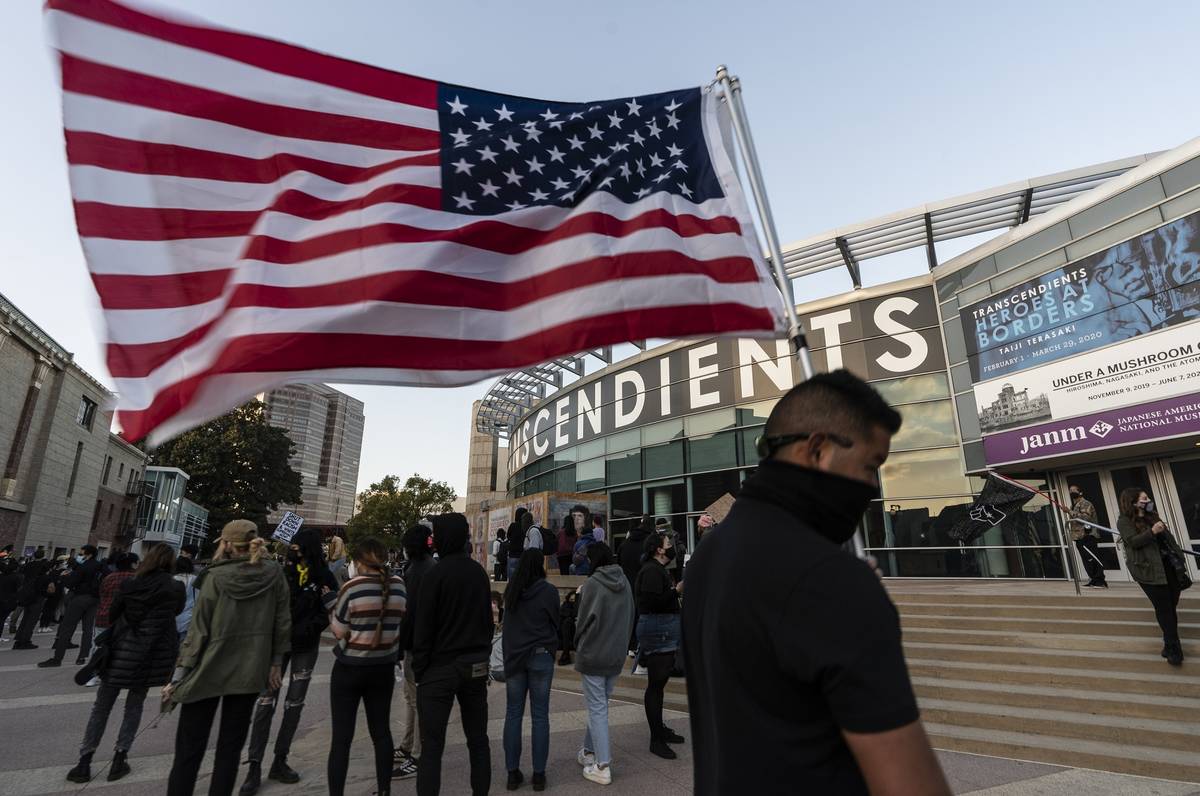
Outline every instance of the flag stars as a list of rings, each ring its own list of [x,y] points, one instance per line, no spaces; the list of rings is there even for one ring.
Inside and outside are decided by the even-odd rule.
[[[530,195],[531,201],[536,202],[540,202],[546,200],[549,196],[549,194],[539,189],[535,189]]]
[[[687,171],[688,167],[682,160],[677,160],[671,165],[675,168],[685,172]]]
[[[460,101],[460,99],[457,95],[454,100],[446,102],[450,108],[450,114],[455,114],[466,115],[465,110],[469,107]]]
[[[485,145],[485,148],[477,150],[477,152],[481,158],[481,162],[484,161],[496,163],[496,159],[497,153],[490,149],[490,147]]]
[[[570,144],[572,150],[583,150],[584,142],[576,136],[574,134],[571,138],[567,139],[567,143]]]
[[[653,179],[655,183],[660,183],[664,180],[668,178],[669,174],[668,172],[664,172]]]
[[[522,209],[528,206],[517,201],[513,201],[507,205],[507,206],[510,211],[514,211]]]
[[[450,134],[454,142],[454,147],[462,147],[468,144],[470,136],[460,128],[457,131]]]
[[[614,144],[610,145],[610,149],[613,154],[626,151],[629,147],[629,143],[619,142]]]
[[[550,184],[554,189],[559,191],[563,191],[570,187],[570,184],[566,181],[560,178],[556,178],[552,180]]]
[[[599,155],[591,157],[591,161],[594,167],[598,169],[602,165],[608,164],[609,160],[607,157],[603,157]]]
[[[572,172],[576,178],[582,180],[588,177],[591,171],[581,167],[577,166],[571,169]]]
[[[674,99],[672,99],[672,102],[666,106],[666,110],[671,113],[683,106]]]
[[[473,123],[479,132],[490,130],[493,124],[487,121],[485,117],[479,117],[481,118]]]
[[[510,185],[520,185],[523,179],[523,175],[521,175],[513,168],[506,172],[503,172],[503,176],[505,177]]]
[[[527,139],[540,143],[540,137],[543,133],[535,126],[530,126],[526,129]]]
[[[642,106],[637,103],[636,98],[626,102],[629,116],[638,116]]]
[[[535,173],[542,174],[544,166],[536,157],[529,160],[525,161],[529,169],[530,173]]]
[[[547,122],[549,122],[558,118],[559,114],[548,108],[541,115],[540,113],[540,117]]]
[[[611,175],[606,177],[597,185],[597,189],[603,189],[609,187],[614,179]]]
[[[683,155],[683,150],[675,145],[673,144],[668,145],[668,150],[669,156],[678,158]]]
[[[547,151],[551,163],[558,162],[563,162],[564,154],[565,154],[556,147],[553,147]]]
[[[455,167],[455,174],[462,173],[470,174],[471,170],[475,165],[460,157],[459,160],[451,164]]]
[[[688,198],[692,198],[693,194],[692,190],[684,183],[678,181],[677,185],[681,194]]]
[[[519,149],[519,145],[510,133],[510,135],[500,141],[505,146],[505,151],[516,151]]]
[[[666,122],[668,127],[677,130],[679,126],[679,120],[674,113],[670,113],[666,118]]]
[[[598,124],[594,124],[594,125],[588,128],[587,127],[591,140],[600,139],[603,137],[603,132]]]
[[[649,157],[650,157],[650,163],[652,167],[661,167],[665,160],[655,153],[651,153]]]
[[[619,172],[621,176],[627,180],[629,180],[631,176],[632,172],[631,168],[627,162],[622,162],[619,167]]]
[[[643,146],[645,139],[643,136],[635,130],[631,133],[630,138],[633,142]]]
[[[660,138],[661,132],[661,128],[659,128],[654,120],[651,120],[648,126],[648,134],[652,137],[656,138]]]
[[[513,111],[508,110],[505,103],[500,108],[495,110],[498,115],[498,121],[512,121]]]
[[[621,117],[614,111],[614,112],[608,115],[607,117],[610,123],[610,128],[620,128],[622,121]]]
[[[483,197],[497,197],[500,187],[492,183],[490,179],[480,185],[482,191]]]
[[[584,118],[584,114],[581,112],[574,112],[569,115],[569,120],[580,120]]]
[[[648,187],[641,188],[636,193],[637,198],[643,198],[651,193],[652,189]]]
[[[465,190],[460,195],[453,197],[456,204],[456,209],[464,209],[471,210],[476,200],[470,199]]]

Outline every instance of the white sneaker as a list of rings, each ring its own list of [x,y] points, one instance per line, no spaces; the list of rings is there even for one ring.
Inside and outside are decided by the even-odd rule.
[[[98,675],[91,677],[84,687],[97,687],[101,681]]]
[[[634,675],[646,675],[647,671],[643,666],[637,665],[634,669],[632,673]]]
[[[581,748],[577,755],[577,761],[580,766],[585,767],[596,764],[594,753]]]
[[[594,763],[587,765],[583,770],[583,777],[588,780],[603,785],[610,785],[612,782],[611,766],[601,768]]]

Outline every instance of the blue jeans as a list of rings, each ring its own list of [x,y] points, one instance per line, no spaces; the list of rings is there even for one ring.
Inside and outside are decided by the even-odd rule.
[[[582,679],[582,688],[588,712],[587,727],[583,744],[584,750],[593,752],[597,763],[607,765],[611,763],[611,755],[608,718],[608,703],[619,675],[605,676],[583,674]]]
[[[503,735],[503,743],[507,771],[519,770],[522,747],[522,730],[526,693],[529,697],[532,726],[532,764],[534,773],[545,773],[549,749],[549,698],[554,669],[554,658],[552,653],[544,650],[536,652],[531,656],[523,670],[507,676],[506,681],[506,714]]]

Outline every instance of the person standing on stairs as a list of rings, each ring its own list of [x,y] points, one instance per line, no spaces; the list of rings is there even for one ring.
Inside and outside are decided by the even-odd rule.
[[[1138,486],[1123,489],[1119,497],[1120,516],[1117,525],[1125,551],[1126,567],[1153,605],[1157,621],[1162,631],[1164,644],[1161,654],[1171,666],[1180,666],[1184,659],[1178,628],[1177,608],[1181,591],[1191,585],[1179,546],[1173,535],[1157,514],[1153,502],[1146,491]]]
[[[704,538],[689,563],[682,626],[696,794],[752,793],[756,794],[815,793],[845,796],[949,796],[950,790],[921,722],[902,649],[899,615],[872,567],[845,548],[878,490],[878,471],[889,456],[891,438],[901,427],[901,418],[872,387],[843,369],[813,376],[788,392],[773,408],[758,444],[760,466],[745,482],[728,516]]]
[[[1069,488],[1071,503],[1069,524],[1071,537],[1079,552],[1085,571],[1090,579],[1084,586],[1088,588],[1107,588],[1105,570],[1099,558],[1098,540],[1093,529],[1079,520],[1093,523],[1097,523],[1097,513],[1093,504],[1083,496],[1080,486],[1072,484]]]
[[[683,590],[683,582],[676,584],[667,566],[675,560],[677,552],[670,533],[656,531],[644,541],[645,561],[634,585],[638,616],[637,625],[637,664],[646,669],[647,683],[643,699],[645,712],[651,735],[650,752],[665,759],[676,759],[677,755],[668,745],[682,743],[686,740],[663,722],[664,691],[675,665],[676,652],[680,646],[680,594]]]

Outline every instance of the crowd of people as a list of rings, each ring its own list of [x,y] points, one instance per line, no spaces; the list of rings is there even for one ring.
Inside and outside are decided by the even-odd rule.
[[[68,781],[91,782],[92,762],[122,691],[126,697],[107,780],[128,776],[146,696],[158,688],[164,711],[179,710],[167,796],[191,795],[215,724],[217,728],[209,794],[233,794],[249,739],[239,796],[254,796],[268,779],[291,785],[314,773],[292,769],[289,757],[324,640],[332,642],[326,778],[330,794],[344,793],[360,705],[370,734],[376,794],[389,794],[394,780],[414,778],[420,796],[439,794],[448,722],[457,703],[469,756],[471,792],[481,796],[493,785],[488,725],[488,686],[502,684],[505,707],[501,745],[508,791],[525,785],[523,725],[527,705],[532,729],[527,770],[532,791],[550,786],[550,693],[558,668],[574,666],[587,714],[586,732],[574,756],[583,778],[603,786],[615,782],[609,704],[624,667],[644,676],[643,704],[652,754],[670,761],[685,738],[663,720],[668,680],[686,674],[696,793],[948,794],[948,787],[921,724],[902,651],[898,616],[872,567],[845,549],[875,490],[901,417],[868,385],[842,370],[814,377],[790,391],[773,409],[759,444],[761,463],[720,525],[701,517],[702,540],[685,568],[679,536],[668,519],[647,517],[613,550],[598,518],[576,505],[554,532],[523,508],[495,535],[492,577],[471,556],[470,527],[461,513],[430,516],[404,531],[399,552],[372,538],[323,540],[318,532],[303,528],[275,551],[252,521],[235,519],[223,527],[211,558],[201,564],[195,548],[148,547],[141,558],[125,551],[102,561],[90,544],[52,563],[41,548],[20,562],[0,551],[0,628],[15,632],[14,649],[35,649],[34,633],[56,624],[51,656],[37,665],[56,668],[76,649],[76,682],[98,689]],[[1119,528],[1131,572],[1153,604],[1164,635],[1163,657],[1176,666],[1182,661],[1176,608],[1186,577],[1179,550],[1144,489],[1122,491]],[[268,743],[281,695],[284,710],[265,771]],[[404,696],[394,736],[392,706],[398,682]],[[1072,520],[1089,516],[1078,493]]]

